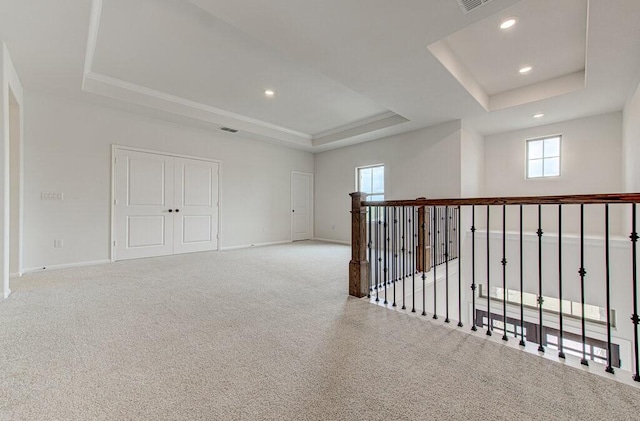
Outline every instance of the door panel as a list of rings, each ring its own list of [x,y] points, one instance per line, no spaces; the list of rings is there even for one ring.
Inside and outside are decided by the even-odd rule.
[[[114,259],[119,260],[173,254],[173,219],[169,210],[173,208],[173,188],[174,162],[172,157],[124,150],[116,150],[115,191],[115,238]]]
[[[184,172],[183,195],[182,206],[199,206],[212,207],[212,192],[213,172],[214,168],[210,165],[200,165],[199,162],[192,164],[185,163],[183,168]]]
[[[164,160],[151,159],[146,156],[144,158],[136,157],[128,157],[127,161],[128,187],[127,201],[128,205],[141,205],[146,206],[159,205],[161,206],[166,204],[165,191],[167,181],[165,175],[167,162]]]
[[[167,224],[165,216],[127,216],[127,239],[126,244],[127,248],[133,248],[159,246],[164,246],[166,242],[164,234],[164,228]]]
[[[307,240],[311,238],[311,210],[312,178],[311,174],[299,173],[292,173],[292,236],[293,241]]]
[[[175,208],[180,211],[174,214],[174,253],[183,253],[214,250],[218,250],[218,200],[219,164],[195,159],[175,158]]]
[[[186,215],[182,217],[183,223],[183,235],[182,240],[185,244],[189,243],[210,242],[212,239],[212,217],[208,215],[202,216],[190,216]]]

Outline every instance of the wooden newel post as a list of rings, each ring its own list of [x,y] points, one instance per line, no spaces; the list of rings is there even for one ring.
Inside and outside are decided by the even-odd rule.
[[[423,206],[418,208],[418,243],[416,251],[416,267],[418,272],[423,272],[426,266],[426,273],[431,269],[430,254],[429,227],[430,219],[430,210]],[[426,198],[418,198],[418,200],[424,199]]]
[[[368,295],[369,265],[367,258],[367,235],[366,228],[367,224],[366,215],[366,207],[362,206],[362,202],[366,200],[367,194],[360,192],[350,193],[352,200],[352,208],[351,212],[352,216],[352,237],[351,241],[352,253],[351,260],[349,264],[349,295],[361,298]]]

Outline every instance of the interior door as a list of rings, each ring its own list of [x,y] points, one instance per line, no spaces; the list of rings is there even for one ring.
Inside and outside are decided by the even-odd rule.
[[[292,204],[292,241],[307,240],[311,238],[311,216],[312,178],[312,174],[293,172],[291,186],[292,196],[291,200]]]
[[[168,156],[117,149],[115,157],[115,230],[114,258],[118,260],[166,255],[173,254],[174,219],[171,210],[174,206],[174,158]]]
[[[218,189],[219,171],[219,163],[194,159],[175,158],[174,220],[174,253],[184,253],[214,250],[218,250],[218,229],[219,193]]]

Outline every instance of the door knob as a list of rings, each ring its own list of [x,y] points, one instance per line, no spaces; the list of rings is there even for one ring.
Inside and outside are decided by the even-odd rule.
[[[179,209],[175,209],[175,212],[180,212],[180,210]]]
[[[170,212],[170,213],[174,211],[171,209],[169,209],[168,212]]]
[[[292,212],[295,212],[295,210],[292,210]]]

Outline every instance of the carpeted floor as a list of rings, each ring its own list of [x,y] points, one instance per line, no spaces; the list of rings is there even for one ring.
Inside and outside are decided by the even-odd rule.
[[[289,245],[216,253],[204,253],[124,262],[108,265],[30,274],[13,283],[13,296],[0,303],[0,419],[33,420],[281,420],[484,419],[640,419],[640,390],[394,311],[346,296],[348,247],[310,242]]]

